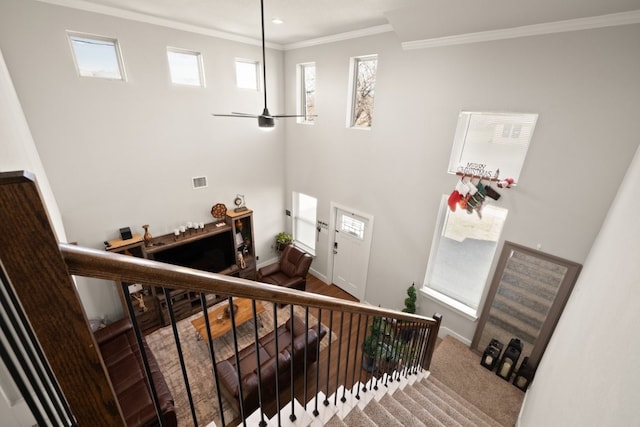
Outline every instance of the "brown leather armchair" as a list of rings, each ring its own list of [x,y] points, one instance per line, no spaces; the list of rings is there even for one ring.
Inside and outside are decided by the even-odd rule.
[[[268,265],[259,269],[257,273],[257,281],[302,290],[306,290],[306,276],[313,259],[309,254],[291,245],[287,245],[281,255],[279,262]]]

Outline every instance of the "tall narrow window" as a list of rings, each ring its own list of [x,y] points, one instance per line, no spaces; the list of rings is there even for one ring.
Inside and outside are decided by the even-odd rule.
[[[259,86],[258,62],[249,60],[240,59],[236,59],[235,63],[236,69],[236,75],[237,87],[243,89],[258,90]]]
[[[352,58],[351,90],[349,126],[356,128],[370,128],[372,124],[376,78],[377,64],[377,55],[372,55],[360,57]]]
[[[175,84],[204,87],[204,76],[201,58],[201,54],[197,52],[173,48],[167,48],[167,52],[171,81]]]
[[[296,244],[311,254],[315,254],[317,213],[317,199],[302,193],[294,192],[293,195],[293,236]]]
[[[116,39],[99,36],[70,33],[69,36],[72,48],[73,55],[79,76],[119,80],[125,80],[121,55],[118,43]]]
[[[450,211],[447,202],[448,197],[444,195],[440,210],[440,215],[433,241],[423,290],[428,294],[453,306],[473,317],[477,317],[480,302],[504,223],[508,213],[507,209],[491,205],[487,205],[482,208],[482,218],[475,214],[468,214],[466,209],[458,209],[454,212]]]
[[[298,114],[305,117],[298,118],[298,123],[304,123],[313,124],[315,117],[315,95],[316,70],[315,63],[298,64],[298,91],[299,89],[298,99],[299,103]]]

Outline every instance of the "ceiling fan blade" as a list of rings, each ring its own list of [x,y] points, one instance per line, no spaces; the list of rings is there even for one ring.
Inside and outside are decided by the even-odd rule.
[[[301,118],[318,117],[315,115],[271,115],[268,110],[267,105],[267,91],[266,84],[267,80],[266,71],[265,34],[264,11],[264,0],[260,0],[261,30],[262,69],[262,74],[264,85],[263,96],[264,94],[264,108],[262,114],[258,115],[243,113],[233,112],[230,114],[220,114],[212,113],[213,116],[224,117],[233,117],[254,118],[258,118],[258,124],[260,128],[273,128],[274,124],[274,119],[279,118]]]
[[[252,115],[245,113],[240,113],[222,114],[212,113],[213,116],[220,117],[227,117],[246,118],[258,118],[258,116],[256,115]]]
[[[273,115],[270,117],[279,118],[292,118],[317,117],[317,115],[288,115],[282,114],[280,115],[276,114],[278,115]]]

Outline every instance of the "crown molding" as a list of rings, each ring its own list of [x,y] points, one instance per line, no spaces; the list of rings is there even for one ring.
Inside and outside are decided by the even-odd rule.
[[[285,45],[283,47],[285,51],[309,47],[341,41],[374,35],[389,32],[394,32],[393,27],[389,24],[385,24],[377,26],[371,27],[363,29],[346,32],[324,37],[317,38]]]
[[[156,17],[150,15],[97,4],[81,0],[36,0],[41,2],[63,7],[66,7],[109,16],[166,27],[174,29],[218,38],[246,44],[261,46],[261,40],[240,36],[195,25],[183,23],[168,19]],[[279,44],[266,42],[266,47],[278,50],[283,50],[283,46]]]
[[[407,50],[422,49],[499,40],[557,33],[593,29],[614,26],[636,24],[640,23],[640,10],[582,18],[530,25],[504,29],[478,32],[420,40],[406,42],[402,42],[402,49]]]

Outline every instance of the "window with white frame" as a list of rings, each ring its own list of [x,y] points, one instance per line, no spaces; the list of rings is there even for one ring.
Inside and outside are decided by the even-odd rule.
[[[351,59],[350,96],[348,126],[354,128],[370,128],[372,124],[376,79],[377,65],[377,55],[369,55],[367,56],[356,57]]]
[[[298,118],[298,123],[303,123],[314,124],[315,115],[316,73],[315,63],[298,64],[298,114],[304,117]]]
[[[241,89],[258,90],[259,88],[259,75],[258,71],[259,63],[255,61],[243,59],[236,59],[235,63],[236,71],[236,77],[237,87]]]
[[[482,208],[481,217],[475,213],[469,214],[466,209],[451,210],[447,202],[449,196],[445,195],[442,200],[439,217],[434,236],[423,289],[427,294],[448,304],[473,317],[477,317],[479,306],[486,284],[497,246],[508,211],[509,210],[488,204]]]
[[[167,54],[171,79],[172,83],[182,85],[205,87],[205,84],[201,56],[199,52],[192,51],[174,48],[167,48]]]
[[[313,255],[315,254],[317,217],[317,199],[304,193],[294,192],[293,195],[293,236],[296,244],[306,251]]]
[[[117,39],[107,37],[74,33],[69,33],[69,37],[76,67],[79,75],[83,77],[90,77],[117,80],[125,80],[125,74],[120,49]]]

